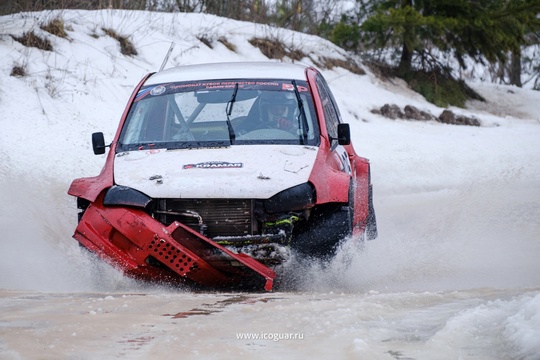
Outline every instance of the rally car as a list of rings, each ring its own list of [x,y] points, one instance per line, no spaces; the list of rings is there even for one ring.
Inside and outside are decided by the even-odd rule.
[[[133,277],[159,281],[184,282],[204,287],[219,288],[228,287],[272,289],[277,268],[292,256],[323,258],[331,257],[342,242],[349,238],[359,241],[377,238],[377,229],[373,203],[369,161],[357,155],[351,143],[349,124],[343,123],[335,100],[327,83],[319,71],[310,66],[269,62],[244,62],[240,63],[218,63],[183,66],[149,74],[141,80],[130,98],[112,142],[107,146],[102,132],[91,134],[94,154],[104,154],[109,147],[104,168],[97,177],[75,179],[67,192],[78,199],[79,221],[73,236],[82,246]]]

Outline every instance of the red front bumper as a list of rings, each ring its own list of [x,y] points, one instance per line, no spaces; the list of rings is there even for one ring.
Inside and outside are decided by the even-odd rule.
[[[130,276],[153,281],[170,281],[181,280],[212,288],[243,288],[272,290],[273,282],[276,276],[273,271],[247,255],[234,253],[181,223],[175,222],[168,226],[163,225],[141,210],[132,208],[102,206],[102,194],[85,211],[75,231],[74,237],[85,247]]]

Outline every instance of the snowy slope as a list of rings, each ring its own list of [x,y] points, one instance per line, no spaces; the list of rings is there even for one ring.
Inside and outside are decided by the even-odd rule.
[[[158,70],[172,41],[176,44],[167,67],[202,62],[266,60],[265,56],[248,42],[253,36],[281,40],[291,49],[300,49],[307,55],[301,62],[320,65],[325,57],[345,59],[344,51],[317,37],[203,14],[171,14],[113,11],[63,11],[19,14],[0,17],[0,203],[0,307],[15,310],[0,321],[0,358],[28,358],[40,352],[39,344],[18,344],[15,328],[50,345],[58,340],[56,348],[48,347],[50,359],[70,355],[76,358],[91,358],[93,329],[101,327],[99,321],[78,316],[101,312],[81,308],[108,295],[85,296],[85,292],[113,293],[112,299],[119,299],[117,292],[139,291],[155,294],[154,303],[143,297],[129,303],[147,316],[140,321],[176,335],[148,339],[149,349],[138,353],[120,346],[125,330],[112,326],[112,322],[131,325],[118,305],[103,310],[122,319],[109,321],[110,336],[117,339],[116,353],[129,352],[134,359],[157,353],[168,356],[159,346],[165,343],[195,356],[197,352],[219,358],[217,349],[227,349],[224,358],[251,354],[272,359],[269,345],[250,347],[250,342],[225,343],[232,331],[215,324],[233,323],[234,331],[264,331],[253,324],[274,323],[267,331],[303,332],[309,340],[281,343],[277,349],[291,358],[323,356],[381,358],[412,357],[416,358],[467,359],[515,358],[536,359],[540,349],[540,137],[540,92],[483,83],[471,84],[488,102],[470,104],[470,108],[452,111],[479,119],[483,126],[471,127],[386,119],[370,111],[385,104],[410,105],[437,115],[442,111],[399,83],[383,82],[369,72],[359,76],[341,68],[321,69],[335,94],[345,120],[350,123],[357,152],[371,160],[380,238],[368,244],[365,252],[343,251],[331,268],[319,269],[315,264],[307,267],[295,292],[274,294],[271,302],[262,301],[256,306],[228,307],[218,318],[206,318],[195,331],[200,345],[180,343],[174,329],[144,311],[151,303],[165,312],[167,300],[201,307],[208,298],[223,302],[224,295],[177,294],[171,289],[148,289],[121,278],[113,269],[105,269],[105,276],[97,282],[92,267],[100,266],[81,254],[71,236],[76,220],[75,202],[66,193],[72,178],[97,175],[105,158],[91,154],[90,133],[102,130],[110,140],[132,89],[146,73]],[[43,319],[53,319],[67,292],[80,299],[63,326],[83,321],[88,338],[60,336],[50,327],[25,316],[24,297],[44,300],[32,304]],[[30,30],[51,40],[53,52],[27,48],[12,38]],[[121,55],[118,42],[105,34],[102,28],[111,28],[131,39],[139,54],[132,57]],[[59,15],[66,22],[67,40],[41,31],[40,25]],[[14,65],[26,67],[27,77],[9,76]],[[332,312],[332,321],[319,319],[317,314]],[[232,51],[219,41],[222,36],[237,49]],[[199,38],[210,40],[213,48],[206,46]],[[342,257],[349,257],[349,267],[343,266]]]

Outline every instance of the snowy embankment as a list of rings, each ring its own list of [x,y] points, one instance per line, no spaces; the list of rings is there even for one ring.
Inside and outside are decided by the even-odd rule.
[[[323,270],[314,265],[304,271],[299,293],[270,295],[275,300],[242,308],[239,315],[232,310],[203,321],[197,331],[198,340],[227,348],[229,355],[241,355],[249,342],[224,343],[232,330],[218,327],[240,317],[233,329],[248,332],[241,324],[272,323],[275,329],[291,329],[305,333],[304,345],[282,342],[279,348],[295,357],[320,354],[380,358],[403,356],[422,358],[513,358],[536,359],[540,351],[540,140],[540,92],[480,83],[472,84],[489,102],[471,104],[470,109],[451,109],[481,121],[481,128],[387,119],[370,112],[386,104],[411,105],[437,115],[442,111],[399,83],[382,82],[370,73],[357,75],[338,67],[322,70],[336,96],[345,121],[350,122],[356,151],[371,160],[380,237],[360,253],[343,251],[331,267]],[[66,193],[72,178],[97,175],[105,157],[92,155],[90,133],[101,130],[110,141],[131,91],[144,74],[158,70],[172,41],[176,44],[167,67],[202,62],[268,60],[249,40],[254,37],[280,40],[290,49],[301,49],[306,56],[301,61],[318,66],[327,58],[345,59],[345,53],[328,42],[313,36],[207,15],[109,11],[64,11],[20,14],[0,17],[0,201],[1,210],[0,289],[49,293],[45,298],[53,302],[64,292],[163,291],[155,297],[189,303],[203,301],[206,297],[138,287],[110,269],[100,281],[94,280],[93,262],[82,255],[71,237],[76,221],[75,202]],[[0,328],[0,356],[34,351],[32,346],[20,344],[4,329]],[[12,38],[31,31],[50,40],[53,51],[26,47]],[[131,57],[120,54],[118,41],[105,34],[104,27],[129,37],[139,54]],[[68,38],[60,38],[41,30],[39,26],[58,16],[64,20]],[[18,293],[4,292],[1,301],[6,307],[15,309]],[[26,327],[32,337],[44,336],[45,330],[34,324]],[[57,346],[50,356],[82,353]],[[68,342],[83,348],[90,345],[81,337],[70,337]],[[9,76],[14,66],[25,67],[26,77]],[[321,322],[313,313],[333,313],[333,321]],[[76,309],[69,316],[70,322],[87,321]],[[144,312],[149,300],[142,297],[132,304]],[[14,328],[25,315],[23,306],[18,319],[3,318]],[[43,317],[59,311],[42,305]],[[348,268],[339,260],[352,254]],[[178,348],[195,351],[196,343]],[[271,357],[263,347],[256,355]],[[116,306],[108,312],[123,315]],[[255,326],[248,331],[261,331]]]

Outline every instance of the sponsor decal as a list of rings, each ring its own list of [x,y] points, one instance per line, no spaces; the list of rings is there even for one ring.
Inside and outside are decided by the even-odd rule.
[[[241,168],[243,167],[243,163],[237,162],[229,163],[231,162],[214,161],[212,162],[206,162],[194,164],[189,164],[183,165],[183,169],[216,169],[229,168],[227,169],[234,168]]]
[[[352,170],[350,164],[348,155],[344,148],[340,146],[340,147],[336,149],[333,153],[333,155],[340,167],[340,169],[339,170],[348,174],[352,174]]]
[[[162,85],[159,85],[155,87],[150,91],[150,94],[156,96],[154,95],[159,95],[163,94],[166,90],[166,87]]]
[[[287,91],[294,91],[294,86],[293,84],[283,83],[282,86],[282,90]],[[306,92],[310,90],[308,88],[303,86],[297,85],[298,91],[301,92]]]
[[[274,81],[256,80],[211,80],[209,81],[185,82],[172,84],[167,88],[171,91],[175,92],[198,91],[206,90],[233,89],[238,85],[238,89],[251,90],[275,90],[294,91],[294,86],[289,82],[278,80]],[[305,86],[297,85],[299,92],[307,92],[310,90]]]
[[[160,95],[166,92],[168,84],[161,84],[161,85],[146,87],[143,88],[138,92],[134,101],[136,102],[141,100],[143,99],[150,94],[151,95],[155,96],[156,95]]]

